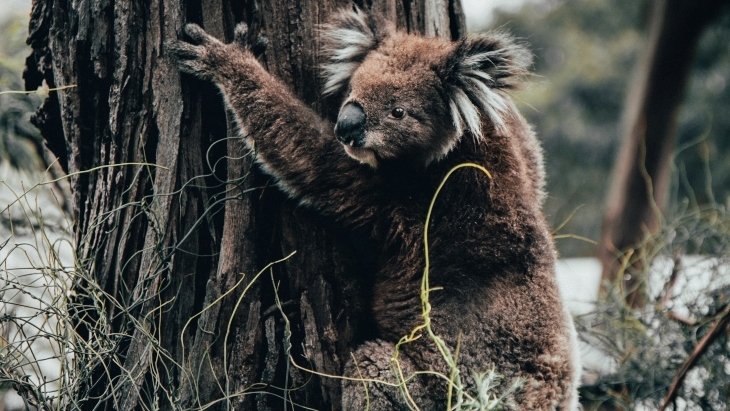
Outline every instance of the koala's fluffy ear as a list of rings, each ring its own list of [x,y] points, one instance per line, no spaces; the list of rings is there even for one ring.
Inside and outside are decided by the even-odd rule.
[[[482,136],[480,115],[487,115],[498,130],[503,130],[505,125],[504,116],[509,114],[508,107],[509,103],[504,94],[503,90],[514,88],[519,85],[518,76],[525,74],[532,60],[532,54],[522,45],[518,43],[510,36],[504,33],[492,33],[459,40],[454,50],[449,56],[443,68],[442,77],[448,93],[451,112],[454,124],[459,134],[467,130],[478,139]]]
[[[345,9],[335,15],[332,22],[322,27],[322,37],[324,41],[323,55],[328,62],[321,67],[326,81],[323,91],[325,95],[335,94],[347,86],[352,75],[368,53],[377,48],[384,37],[388,34],[389,28],[379,23],[373,15],[363,12],[358,7],[349,10]]]

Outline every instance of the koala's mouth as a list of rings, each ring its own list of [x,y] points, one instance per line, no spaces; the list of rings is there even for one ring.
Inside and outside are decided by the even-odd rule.
[[[352,158],[364,164],[368,164],[374,168],[377,168],[378,163],[376,158],[375,151],[369,148],[359,147],[355,147],[343,144],[346,153]]]

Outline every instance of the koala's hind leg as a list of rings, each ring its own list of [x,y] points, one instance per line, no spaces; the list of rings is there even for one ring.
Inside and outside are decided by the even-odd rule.
[[[393,364],[394,344],[380,340],[366,342],[355,351],[354,358],[349,360],[345,368],[345,376],[358,379],[383,381],[383,383],[367,382],[351,380],[343,380],[342,406],[344,410],[358,411],[367,409],[372,411],[391,410],[410,410],[414,408],[408,405],[414,403],[422,410],[429,410],[443,408],[438,406],[433,399],[434,395],[433,388],[429,386],[424,376],[412,376],[416,370],[409,358],[402,353],[398,356],[398,362],[404,378],[408,379],[405,388],[397,385],[399,380],[395,377]]]

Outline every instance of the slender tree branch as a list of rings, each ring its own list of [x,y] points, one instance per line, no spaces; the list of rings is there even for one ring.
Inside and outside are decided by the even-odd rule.
[[[687,374],[696,364],[701,357],[715,340],[730,324],[730,304],[724,308],[719,319],[706,335],[702,339],[697,345],[691,354],[682,365],[677,373],[661,406],[658,411],[664,411],[670,403],[673,403]]]

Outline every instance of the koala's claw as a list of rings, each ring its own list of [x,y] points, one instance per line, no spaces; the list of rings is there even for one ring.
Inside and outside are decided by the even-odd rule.
[[[268,46],[269,42],[268,37],[264,35],[258,37],[255,41],[250,44],[250,49],[254,56],[258,57],[262,55],[266,50]]]
[[[165,44],[167,51],[178,59],[179,61],[198,58],[200,54],[196,46],[180,41],[176,41],[172,40],[174,41],[169,41]]]
[[[175,58],[178,68],[184,73],[191,74],[203,79],[209,79],[210,77],[207,72],[203,59],[205,52],[202,46],[198,46],[182,41],[173,40],[166,42],[165,47],[168,53]]]
[[[234,32],[234,41],[240,45],[244,46],[248,46],[248,26],[245,22],[241,22],[236,25]]]
[[[190,23],[183,26],[184,40],[171,40],[165,43],[166,50],[174,58],[181,72],[193,75],[203,80],[216,81],[216,77],[229,68],[228,72],[235,71],[226,65],[234,61],[231,54],[240,54],[239,58],[249,58],[248,50],[255,56],[261,55],[265,51],[268,40],[264,37],[259,37],[252,41],[248,27],[245,23],[239,23],[235,29],[234,43],[226,44],[205,32],[203,28],[196,24]]]
[[[184,31],[187,36],[196,44],[200,45],[204,45],[212,40],[216,40],[206,33],[205,30],[198,25],[194,23],[189,23],[184,26]]]
[[[166,43],[167,50],[177,61],[177,65],[181,72],[193,75],[204,80],[213,80],[215,69],[216,61],[220,60],[219,56],[225,55],[225,45],[215,38],[206,33],[205,30],[196,24],[190,23],[183,26],[184,40],[171,40]]]
[[[249,27],[245,22],[239,22],[235,28],[234,33],[234,43],[245,49],[249,50],[257,57],[261,56],[266,51],[268,44],[268,39],[264,34],[256,38],[251,38]]]

